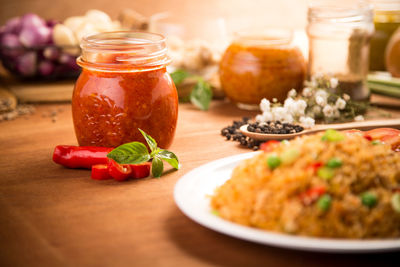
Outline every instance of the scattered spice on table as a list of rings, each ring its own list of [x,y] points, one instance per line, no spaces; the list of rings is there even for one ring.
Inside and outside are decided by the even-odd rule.
[[[16,108],[10,111],[6,112],[0,113],[0,122],[2,121],[13,120],[20,116],[33,114],[35,112],[35,108],[31,105],[18,105]]]
[[[221,135],[227,138],[225,139],[235,141],[240,143],[240,145],[245,146],[254,150],[258,150],[260,145],[263,141],[258,141],[248,137],[242,134],[239,130],[240,127],[244,125],[249,123],[250,119],[249,117],[243,117],[242,120],[237,120],[233,121],[233,124],[223,128],[221,131]]]

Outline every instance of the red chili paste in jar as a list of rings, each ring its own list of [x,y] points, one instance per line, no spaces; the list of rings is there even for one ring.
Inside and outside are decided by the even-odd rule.
[[[83,55],[78,61],[83,70],[75,85],[72,102],[72,110],[75,132],[80,146],[100,146],[115,147],[127,142],[138,141],[146,143],[138,129],[138,127],[153,137],[161,148],[168,148],[172,142],[176,127],[178,111],[178,98],[175,86],[166,69],[165,62],[158,58],[156,62],[151,57],[154,53],[155,48],[136,49],[135,47],[128,53],[94,54],[87,54],[83,45]],[[143,47],[143,35],[138,43],[129,43],[122,47],[126,50],[127,45]],[[99,34],[95,40],[112,38],[106,34]],[[134,38],[134,32],[127,36],[123,35],[124,38]],[[138,33],[144,35],[153,35],[149,33]],[[151,53],[143,54],[147,51],[151,49]],[[89,60],[84,59],[85,54]],[[90,62],[93,57],[95,61]],[[103,43],[99,43],[100,48]]]

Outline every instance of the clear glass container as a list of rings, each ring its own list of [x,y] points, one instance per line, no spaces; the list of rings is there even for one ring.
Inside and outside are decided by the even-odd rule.
[[[227,49],[222,57],[219,70],[221,85],[227,97],[233,102],[237,104],[239,108],[248,109],[258,109],[258,105],[263,98],[271,100],[275,98],[282,102],[286,98],[287,92],[293,88],[301,91],[305,75],[305,71],[306,67],[303,55],[298,47],[293,44],[292,39],[292,32],[289,30],[274,30],[270,30],[239,33]]]
[[[369,51],[369,44],[374,28],[372,17],[373,14],[371,5],[365,2],[358,2],[354,4],[349,3],[347,6],[323,5],[313,5],[308,8],[308,20],[307,33],[309,37],[309,52],[308,75],[312,76],[316,74],[324,74],[336,77],[339,81],[338,89],[345,93],[349,94],[354,100],[367,100],[369,97],[369,90],[366,84],[366,78],[368,73]]]
[[[373,35],[371,40],[370,51],[370,70],[379,71],[385,70],[385,51],[389,41],[396,29],[400,27],[400,0],[371,0],[374,10],[374,17],[373,19],[375,27],[375,31]]]
[[[72,99],[72,112],[75,131],[79,146],[96,146],[115,147],[124,143],[135,141],[146,142],[138,129],[139,128],[151,135],[161,148],[168,148],[172,142],[176,127],[178,111],[178,98],[175,86],[165,67],[170,61],[166,54],[167,50],[164,37],[156,34],[141,32],[111,32],[97,34],[84,38],[81,44],[82,54],[77,60],[78,64],[83,68],[75,86]]]

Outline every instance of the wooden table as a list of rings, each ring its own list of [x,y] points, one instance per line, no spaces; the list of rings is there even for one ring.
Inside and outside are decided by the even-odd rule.
[[[255,244],[233,238],[214,232],[195,223],[182,214],[173,201],[173,188],[178,179],[191,169],[212,160],[248,151],[220,136],[220,129],[242,116],[256,114],[238,110],[227,102],[215,100],[209,112],[199,111],[187,104],[180,104],[178,127],[172,149],[179,157],[183,167],[178,171],[170,172],[159,179],[150,178],[125,182],[90,180],[90,171],[67,169],[53,163],[51,159],[53,148],[59,144],[76,144],[72,123],[70,105],[66,104],[37,106],[36,114],[0,123],[0,266],[232,266],[286,266],[387,265],[398,263],[398,254],[338,255],[294,251]],[[54,120],[50,115],[54,112],[58,113]]]

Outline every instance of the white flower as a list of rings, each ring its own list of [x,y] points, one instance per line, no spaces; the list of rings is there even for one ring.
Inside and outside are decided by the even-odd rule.
[[[347,94],[343,94],[343,96],[342,96],[345,101],[346,101],[350,100],[350,96]]]
[[[321,107],[326,105],[327,103],[326,98],[322,98],[324,97],[317,95],[319,96],[315,96],[315,100],[318,105],[321,106]]]
[[[295,100],[292,98],[287,98],[284,103],[284,106],[290,115],[297,117],[301,115],[304,115],[307,104],[304,100],[300,99],[299,100]]]
[[[287,111],[291,114],[295,114],[296,112],[297,107],[296,105],[296,101],[292,98],[287,98],[284,103],[283,107],[286,108]]]
[[[339,109],[339,110],[343,110],[346,106],[346,101],[343,99],[339,97],[336,101],[335,103],[335,107]]]
[[[338,84],[338,79],[336,78],[331,78],[330,81],[331,88],[333,89],[337,88]]]
[[[319,96],[325,99],[329,98],[328,97],[328,93],[324,90],[320,89],[318,89],[315,94],[316,97]]]
[[[284,122],[289,123],[293,123],[294,121],[294,119],[292,115],[288,114],[286,114],[282,120]]]
[[[264,118],[263,114],[258,114],[257,116],[256,114],[255,120],[259,122],[264,122]]]
[[[302,125],[306,128],[310,128],[314,126],[315,125],[315,121],[314,119],[310,117],[306,117],[302,116],[299,120]]]
[[[361,115],[359,115],[355,117],[354,120],[357,121],[364,121],[364,117]]]
[[[273,103],[277,103],[278,101],[278,99],[277,98],[273,98],[272,101]]]
[[[330,118],[330,117],[334,117],[335,108],[332,106],[328,104],[325,106],[324,106],[323,110],[322,110],[325,117]]]
[[[273,120],[283,120],[288,112],[286,108],[282,107],[273,107],[271,111],[273,116]]]
[[[303,89],[302,94],[304,97],[311,97],[312,95],[312,90],[309,88],[307,87]]]
[[[318,105],[322,107],[326,105],[327,104],[328,94],[327,92],[321,89],[320,89],[316,91],[315,96],[315,100]]]
[[[270,101],[264,98],[261,101],[259,107],[260,105],[260,108],[263,112],[270,111]]]
[[[300,115],[304,115],[305,111],[306,107],[307,109],[307,104],[305,100],[300,99],[300,100],[295,101],[297,102],[297,112],[298,110],[297,114]]]
[[[296,97],[297,93],[295,89],[291,89],[288,93],[288,97],[292,98]]]
[[[264,122],[271,121],[273,120],[273,116],[271,112],[265,112],[262,114],[260,114],[256,116],[256,121],[260,122]]]

